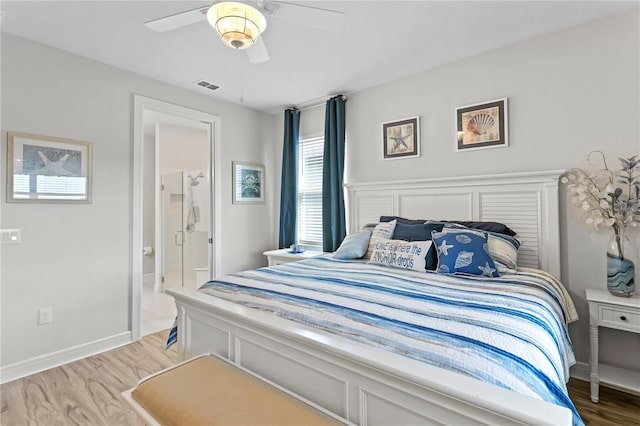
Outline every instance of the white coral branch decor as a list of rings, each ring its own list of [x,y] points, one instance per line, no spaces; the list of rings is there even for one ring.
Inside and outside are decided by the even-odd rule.
[[[572,204],[582,211],[581,219],[584,223],[597,230],[602,226],[612,227],[620,256],[624,259],[623,245],[621,239],[626,227],[637,227],[640,223],[640,155],[626,158],[619,158],[621,165],[620,170],[612,170],[608,167],[604,153],[600,151],[592,151],[587,158],[590,166],[595,167],[591,170],[585,170],[578,168],[571,169],[564,174],[560,182],[566,184]]]

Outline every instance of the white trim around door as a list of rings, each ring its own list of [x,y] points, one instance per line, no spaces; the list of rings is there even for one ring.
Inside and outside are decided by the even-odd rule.
[[[134,94],[133,157],[133,178],[131,252],[131,310],[130,325],[132,341],[138,341],[141,337],[141,296],[143,276],[142,262],[143,250],[143,181],[144,111],[151,111],[168,114],[187,119],[196,120],[208,124],[210,129],[209,134],[211,147],[210,170],[210,179],[213,195],[211,199],[211,208],[212,216],[210,225],[209,246],[209,277],[213,278],[219,269],[220,245],[216,238],[216,230],[221,229],[220,205],[221,183],[220,173],[221,169],[221,157],[220,153],[221,129],[219,116]]]

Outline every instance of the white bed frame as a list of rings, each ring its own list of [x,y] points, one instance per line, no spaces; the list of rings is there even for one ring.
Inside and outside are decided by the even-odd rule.
[[[570,425],[572,418],[570,410],[373,347],[323,332],[262,312],[257,312],[192,290],[183,289],[168,291],[175,298],[178,309],[179,357],[184,360],[210,351],[275,383],[347,420],[360,425],[441,424],[539,424]],[[542,172],[348,185],[350,230],[355,231],[366,223],[377,222],[380,215],[394,215],[412,218],[500,221],[514,229],[523,242],[518,264],[542,268],[560,277],[558,199],[558,179],[561,171]]]

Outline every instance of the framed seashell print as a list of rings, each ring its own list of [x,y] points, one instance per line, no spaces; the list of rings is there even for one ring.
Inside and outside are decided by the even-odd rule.
[[[462,151],[489,148],[505,147],[508,146],[508,117],[507,98],[496,99],[498,100],[487,101],[482,103],[460,107],[456,109],[456,118],[457,132],[456,151]]]
[[[418,157],[420,154],[420,138],[419,117],[414,117],[388,122],[382,123],[383,127],[383,159],[394,159],[412,157]]]

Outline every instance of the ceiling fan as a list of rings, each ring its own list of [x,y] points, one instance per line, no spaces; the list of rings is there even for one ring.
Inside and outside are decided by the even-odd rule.
[[[168,31],[206,20],[216,29],[227,46],[237,49],[247,49],[247,54],[250,62],[255,64],[270,60],[268,52],[260,33],[266,28],[267,19],[277,18],[278,20],[293,22],[313,28],[330,31],[338,31],[343,27],[346,21],[346,14],[342,12],[305,5],[280,1],[266,0],[259,0],[250,2],[219,2],[152,20],[144,23],[146,27],[159,32]],[[238,27],[231,28],[229,25]]]

